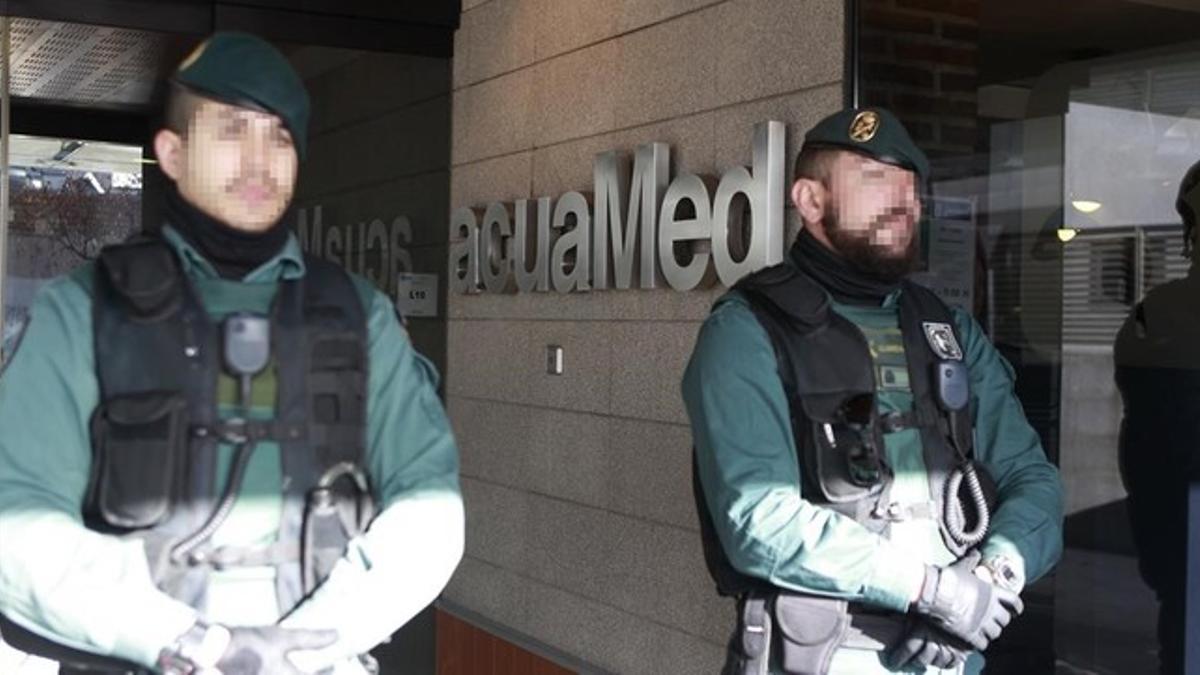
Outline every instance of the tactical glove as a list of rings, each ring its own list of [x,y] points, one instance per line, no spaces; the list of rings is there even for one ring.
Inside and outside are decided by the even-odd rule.
[[[1016,593],[993,585],[975,575],[974,570],[980,559],[978,553],[972,553],[952,565],[942,568],[931,566],[927,568],[920,596],[913,606],[915,611],[930,618],[935,625],[951,635],[963,640],[976,650],[983,651],[1025,607]]]
[[[971,651],[970,645],[932,626],[926,620],[914,618],[910,623],[909,629],[899,642],[885,653],[885,663],[890,670],[897,670],[917,666],[944,669],[956,668],[965,662]]]

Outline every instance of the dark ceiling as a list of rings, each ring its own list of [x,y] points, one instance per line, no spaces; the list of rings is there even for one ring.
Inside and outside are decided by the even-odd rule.
[[[980,3],[980,83],[985,84],[1014,83],[1033,79],[1055,66],[1070,61],[1095,59],[1106,56],[1161,47],[1175,43],[1190,42],[1200,38],[1200,0],[985,0]]]
[[[273,41],[358,49],[451,57],[453,32],[458,28],[461,0],[237,0],[233,3],[222,0],[0,0],[0,14],[17,17],[187,35],[200,36],[222,29],[254,32]]]

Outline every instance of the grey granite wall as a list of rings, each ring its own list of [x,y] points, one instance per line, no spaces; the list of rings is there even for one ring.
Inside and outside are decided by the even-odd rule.
[[[722,288],[688,293],[637,290],[594,293],[448,296],[447,400],[463,454],[463,486],[468,512],[467,555],[444,597],[444,607],[482,617],[504,632],[558,652],[567,665],[623,673],[716,673],[733,620],[732,605],[717,598],[703,564],[691,491],[690,438],[678,384],[700,323]],[[843,101],[843,0],[464,0],[453,65],[451,207],[591,190],[593,156],[608,149],[631,155],[637,145],[658,140],[671,146],[672,175],[687,172],[717,176],[729,166],[751,164],[752,125],[771,118],[787,122],[789,160],[804,130]],[[546,374],[546,346],[564,347],[565,374]]]
[[[308,157],[302,167],[296,201],[307,248],[373,281],[394,299],[397,273],[439,274],[439,318],[408,318],[408,330],[418,349],[445,370],[445,327],[444,281],[447,235],[444,224],[449,202],[450,101],[450,60],[362,51],[307,47],[289,53],[305,80],[313,103]]]

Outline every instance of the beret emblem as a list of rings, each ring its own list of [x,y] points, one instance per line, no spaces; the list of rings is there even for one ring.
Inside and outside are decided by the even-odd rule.
[[[878,114],[872,111],[864,111],[857,114],[850,125],[849,134],[850,138],[855,141],[861,143],[865,143],[871,140],[876,134],[880,125],[880,118]]]

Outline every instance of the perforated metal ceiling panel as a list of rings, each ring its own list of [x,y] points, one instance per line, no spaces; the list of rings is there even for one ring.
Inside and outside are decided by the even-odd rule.
[[[149,103],[154,86],[176,50],[171,50],[171,41],[163,34],[128,29],[14,18],[12,26],[12,95],[16,97],[81,105],[142,106]]]

